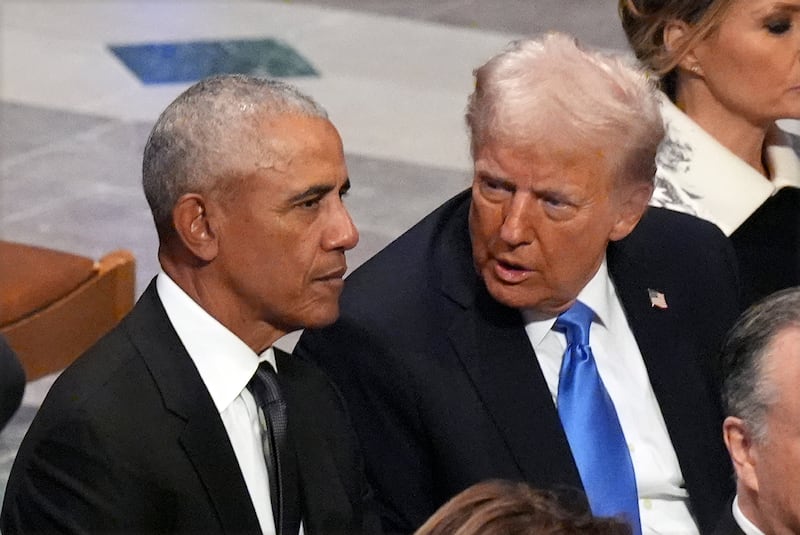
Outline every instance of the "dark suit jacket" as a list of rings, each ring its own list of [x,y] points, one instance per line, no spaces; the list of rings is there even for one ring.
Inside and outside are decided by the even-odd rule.
[[[733,516],[732,508],[732,504],[728,503],[716,528],[713,533],[713,535],[745,535]]]
[[[743,304],[746,306],[776,291],[794,286],[800,285],[800,188],[783,188],[758,208],[731,236],[738,260],[743,293]]]
[[[20,405],[24,391],[26,379],[24,371],[13,350],[8,344],[7,340],[0,334],[0,431],[12,417]]]
[[[21,446],[9,479],[2,511],[2,532],[7,535],[32,532],[71,533],[260,533],[259,524],[233,450],[215,406],[194,365],[170,323],[152,282],[130,314],[113,330],[60,376],[44,401]],[[297,453],[302,489],[303,520],[308,534],[373,532],[372,527],[364,529],[361,523],[378,517],[370,514],[370,498],[353,432],[337,392],[318,369],[276,350],[280,382],[287,400],[290,438]]]
[[[446,203],[353,273],[345,282],[339,321],[329,328],[304,333],[294,353],[317,363],[327,371],[347,400],[365,455],[368,476],[379,499],[385,531],[412,532],[446,500],[472,484],[488,478],[522,479],[540,488],[582,487],[557,413],[518,311],[494,302],[474,272],[467,222],[470,195],[467,190]],[[721,414],[712,355],[739,311],[735,262],[729,243],[714,226],[684,215],[652,208],[631,236],[608,247],[608,266],[640,348],[690,494],[692,509],[705,533],[711,531],[726,500],[732,495],[731,467],[721,437]],[[650,306],[648,287],[664,292],[669,308],[664,310]]]

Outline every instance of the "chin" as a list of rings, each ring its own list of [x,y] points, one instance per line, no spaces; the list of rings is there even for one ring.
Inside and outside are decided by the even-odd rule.
[[[508,307],[517,309],[522,308],[535,307],[539,302],[530,298],[529,292],[525,292],[524,289],[518,286],[511,286],[490,280],[486,282],[486,286],[489,293],[496,301]]]
[[[313,315],[304,319],[303,328],[320,328],[328,326],[334,323],[339,318],[339,309],[338,305],[327,307],[321,307],[315,311]]]
[[[568,307],[565,305],[571,302],[558,299],[551,295],[543,295],[531,289],[520,286],[511,286],[500,283],[496,281],[491,281],[486,284],[489,294],[498,302],[505,306],[516,309],[530,309],[543,319],[556,316]]]

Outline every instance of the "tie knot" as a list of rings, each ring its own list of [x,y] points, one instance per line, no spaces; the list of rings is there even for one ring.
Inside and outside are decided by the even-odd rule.
[[[276,372],[270,362],[263,360],[259,365],[250,381],[247,385],[253,395],[263,403],[270,403],[281,400],[282,398]]]
[[[559,315],[555,323],[555,328],[565,333],[567,339],[567,343],[571,345],[589,345],[589,332],[594,313],[591,308],[579,301],[575,301],[575,303],[567,310]]]

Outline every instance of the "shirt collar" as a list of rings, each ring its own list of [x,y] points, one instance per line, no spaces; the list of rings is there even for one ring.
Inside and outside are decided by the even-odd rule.
[[[611,317],[610,308],[614,292],[613,285],[608,275],[607,262],[605,256],[599,268],[595,274],[578,295],[577,299],[592,309],[595,314],[595,320],[607,327]],[[552,328],[556,320],[556,317],[540,320],[534,320],[534,314],[532,309],[523,309],[522,313],[528,335],[534,347],[537,347]]]
[[[738,504],[738,495],[733,499],[732,510],[734,519],[745,535],[765,535],[763,531],[753,524],[742,512]]]
[[[267,360],[275,367],[275,356],[272,347],[258,355],[240,339],[208,313],[187,294],[162,270],[156,279],[156,289],[172,325],[195,365],[219,412],[223,412],[245,387],[255,372],[260,361]]]
[[[773,181],[767,179],[717,141],[662,94],[661,106],[667,132],[664,142],[671,150],[662,150],[659,154],[680,154],[680,161],[666,162],[660,156],[658,174],[680,187],[690,198],[696,199],[703,209],[702,216],[718,226],[726,235],[730,235],[765,201],[779,189],[786,186],[800,187],[800,160],[792,147],[789,135],[776,125],[771,128],[765,142],[766,163]]]

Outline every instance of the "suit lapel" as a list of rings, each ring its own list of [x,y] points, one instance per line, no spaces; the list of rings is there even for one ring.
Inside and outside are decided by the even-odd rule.
[[[608,254],[609,270],[645,364],[652,387],[687,483],[693,476],[692,471],[703,465],[706,460],[697,457],[703,454],[697,440],[713,422],[707,422],[713,415],[697,413],[697,407],[715,406],[712,399],[701,399],[696,396],[710,396],[708,385],[703,378],[703,371],[698,366],[697,349],[693,343],[692,325],[688,311],[692,304],[685,302],[686,296],[671,286],[676,277],[669,275],[658,261],[642,255],[633,257],[623,242],[610,244]],[[650,288],[663,292],[669,308],[663,309],[651,305],[648,294]]]
[[[154,280],[144,293],[126,322],[130,338],[137,347],[161,392],[166,408],[187,423],[180,437],[180,442],[203,484],[225,530],[230,531],[258,530],[259,524],[235,455],[217,410],[191,359],[171,325],[157,294]]]
[[[501,305],[490,296],[483,285],[479,283],[479,288],[473,304],[457,315],[448,333],[451,343],[525,480],[547,487],[566,484],[581,489],[580,480],[545,380],[526,334],[519,312]],[[476,284],[473,274],[472,285]]]
[[[290,440],[296,455],[303,507],[302,515],[306,533],[324,533],[334,528],[343,533],[355,528],[340,524],[350,521],[355,517],[351,502],[359,497],[349,497],[333,453],[342,448],[342,444],[335,443],[335,438],[325,431],[332,423],[318,420],[331,412],[325,410],[332,401],[321,395],[330,388],[322,382],[322,376],[306,374],[306,364],[276,349],[276,357],[279,371],[278,378],[288,406]]]

